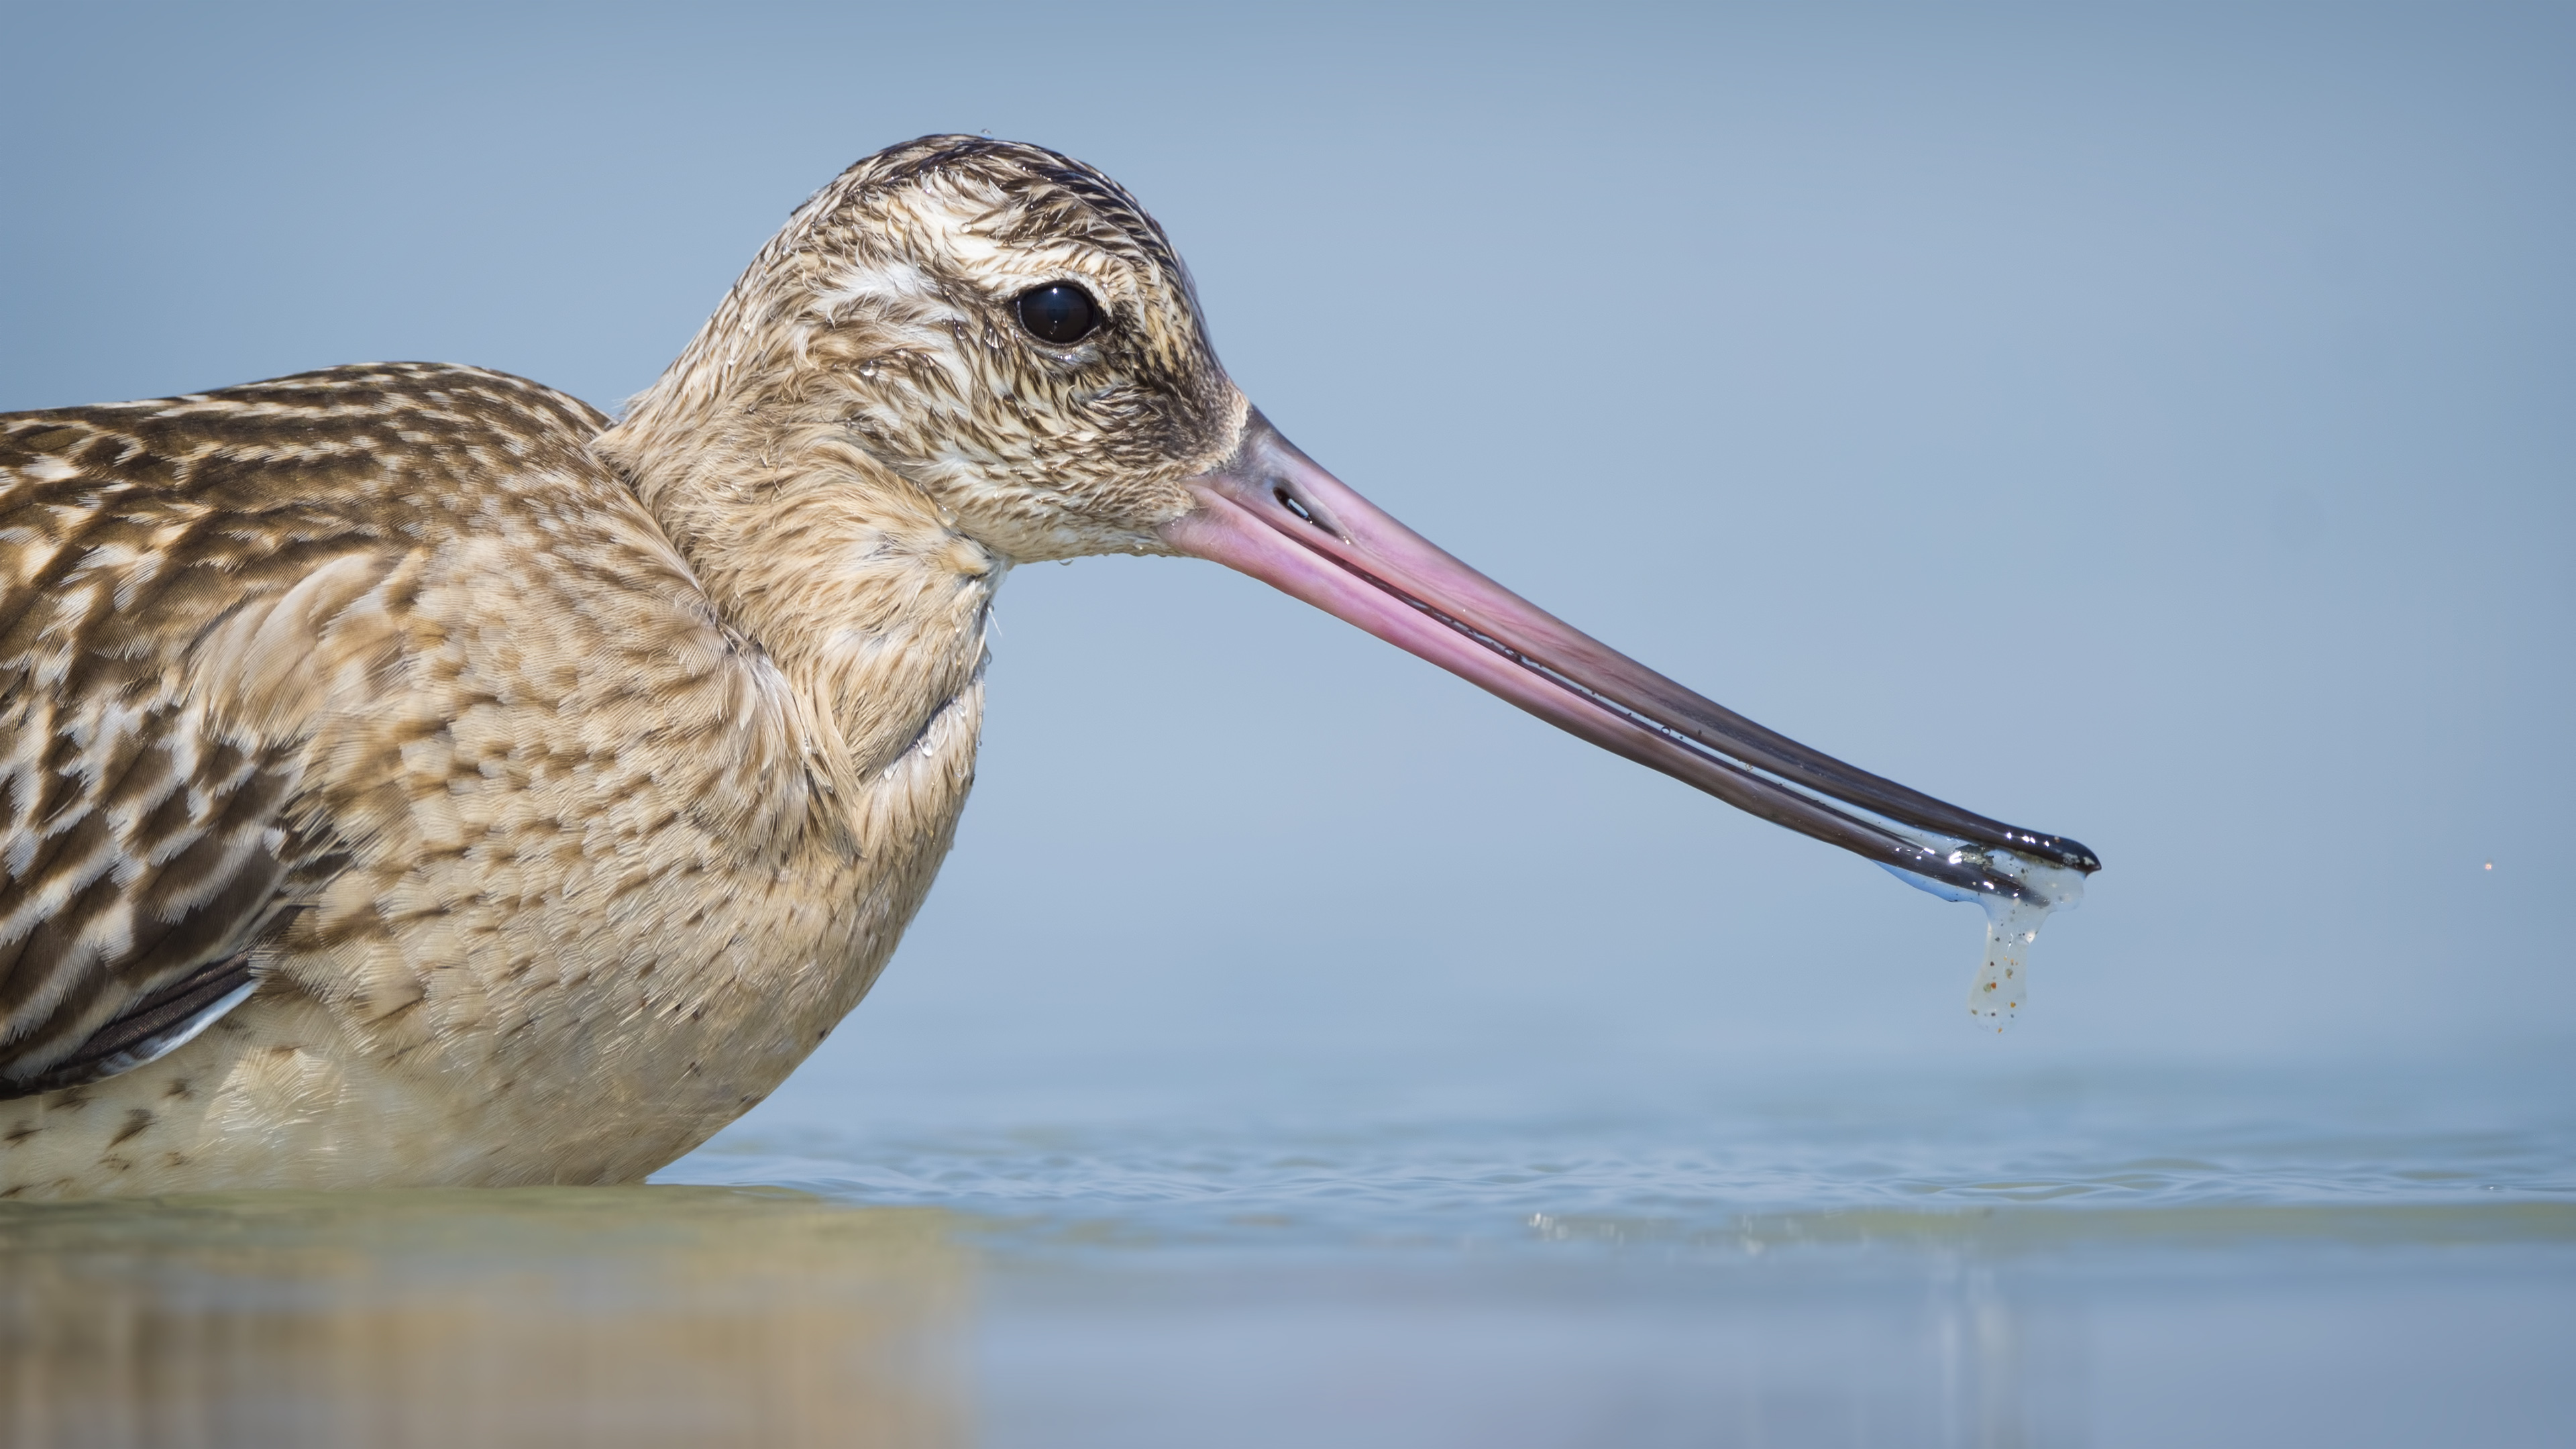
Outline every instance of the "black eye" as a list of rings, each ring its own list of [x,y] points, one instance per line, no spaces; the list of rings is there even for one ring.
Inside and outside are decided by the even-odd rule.
[[[1023,326],[1036,338],[1058,345],[1074,343],[1093,331],[1101,320],[1097,304],[1079,287],[1066,283],[1053,283],[1034,288],[1018,297],[1016,307]]]

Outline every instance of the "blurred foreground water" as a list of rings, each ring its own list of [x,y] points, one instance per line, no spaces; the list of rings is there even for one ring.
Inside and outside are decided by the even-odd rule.
[[[1215,1062],[1187,1101],[1165,1061],[1135,1076],[943,1082],[872,1104],[827,1076],[639,1189],[292,1195],[0,1208],[0,1438],[21,1445],[1774,1445],[2567,1444],[2576,1428],[2576,1099],[2550,1064],[2440,1072],[2019,1071],[1970,1076],[1675,1072],[1643,1103],[1632,1071],[1601,1091],[1518,1100],[1488,1079],[1447,1096],[1354,1078],[1284,1093]]]

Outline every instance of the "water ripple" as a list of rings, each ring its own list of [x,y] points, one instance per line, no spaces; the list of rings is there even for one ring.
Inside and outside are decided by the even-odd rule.
[[[2237,1210],[2576,1210],[2576,1123],[2528,1109],[2519,1122],[2404,1121],[2332,1092],[2289,1104],[2276,1092],[2263,1117],[2159,1095],[2093,1091],[2074,1109],[1954,1112],[1933,1103],[1780,1096],[1724,1110],[1498,1114],[1350,1113],[1283,1122],[1209,1112],[1101,1118],[895,1123],[873,1131],[835,1123],[779,1123],[729,1134],[664,1175],[667,1181],[787,1185],[854,1202],[948,1207],[1022,1235],[1114,1241],[1446,1238],[1457,1241],[1739,1241],[1754,1220],[1875,1222],[1890,1212],[1947,1217],[2046,1208],[2094,1215],[2172,1213],[2207,1224]]]

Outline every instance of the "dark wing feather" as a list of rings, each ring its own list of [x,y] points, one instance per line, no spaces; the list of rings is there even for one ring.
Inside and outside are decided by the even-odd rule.
[[[154,1060],[188,1041],[250,996],[257,984],[252,970],[253,952],[246,951],[202,966],[168,987],[148,995],[96,1031],[71,1052],[24,1079],[0,1080],[0,1101],[96,1082]]]
[[[246,995],[263,944],[348,859],[345,848],[303,793],[316,718],[381,684],[399,654],[404,566],[424,545],[403,504],[406,454],[486,441],[458,435],[482,412],[580,434],[602,425],[598,414],[532,384],[470,369],[391,365],[343,369],[164,401],[0,415],[0,1098],[98,1079],[166,1052]]]

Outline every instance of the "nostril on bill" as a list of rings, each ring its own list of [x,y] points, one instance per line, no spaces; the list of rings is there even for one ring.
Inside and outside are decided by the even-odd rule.
[[[1274,497],[1285,508],[1307,523],[1321,526],[1309,508],[1291,492],[1285,484],[1274,485]]]

